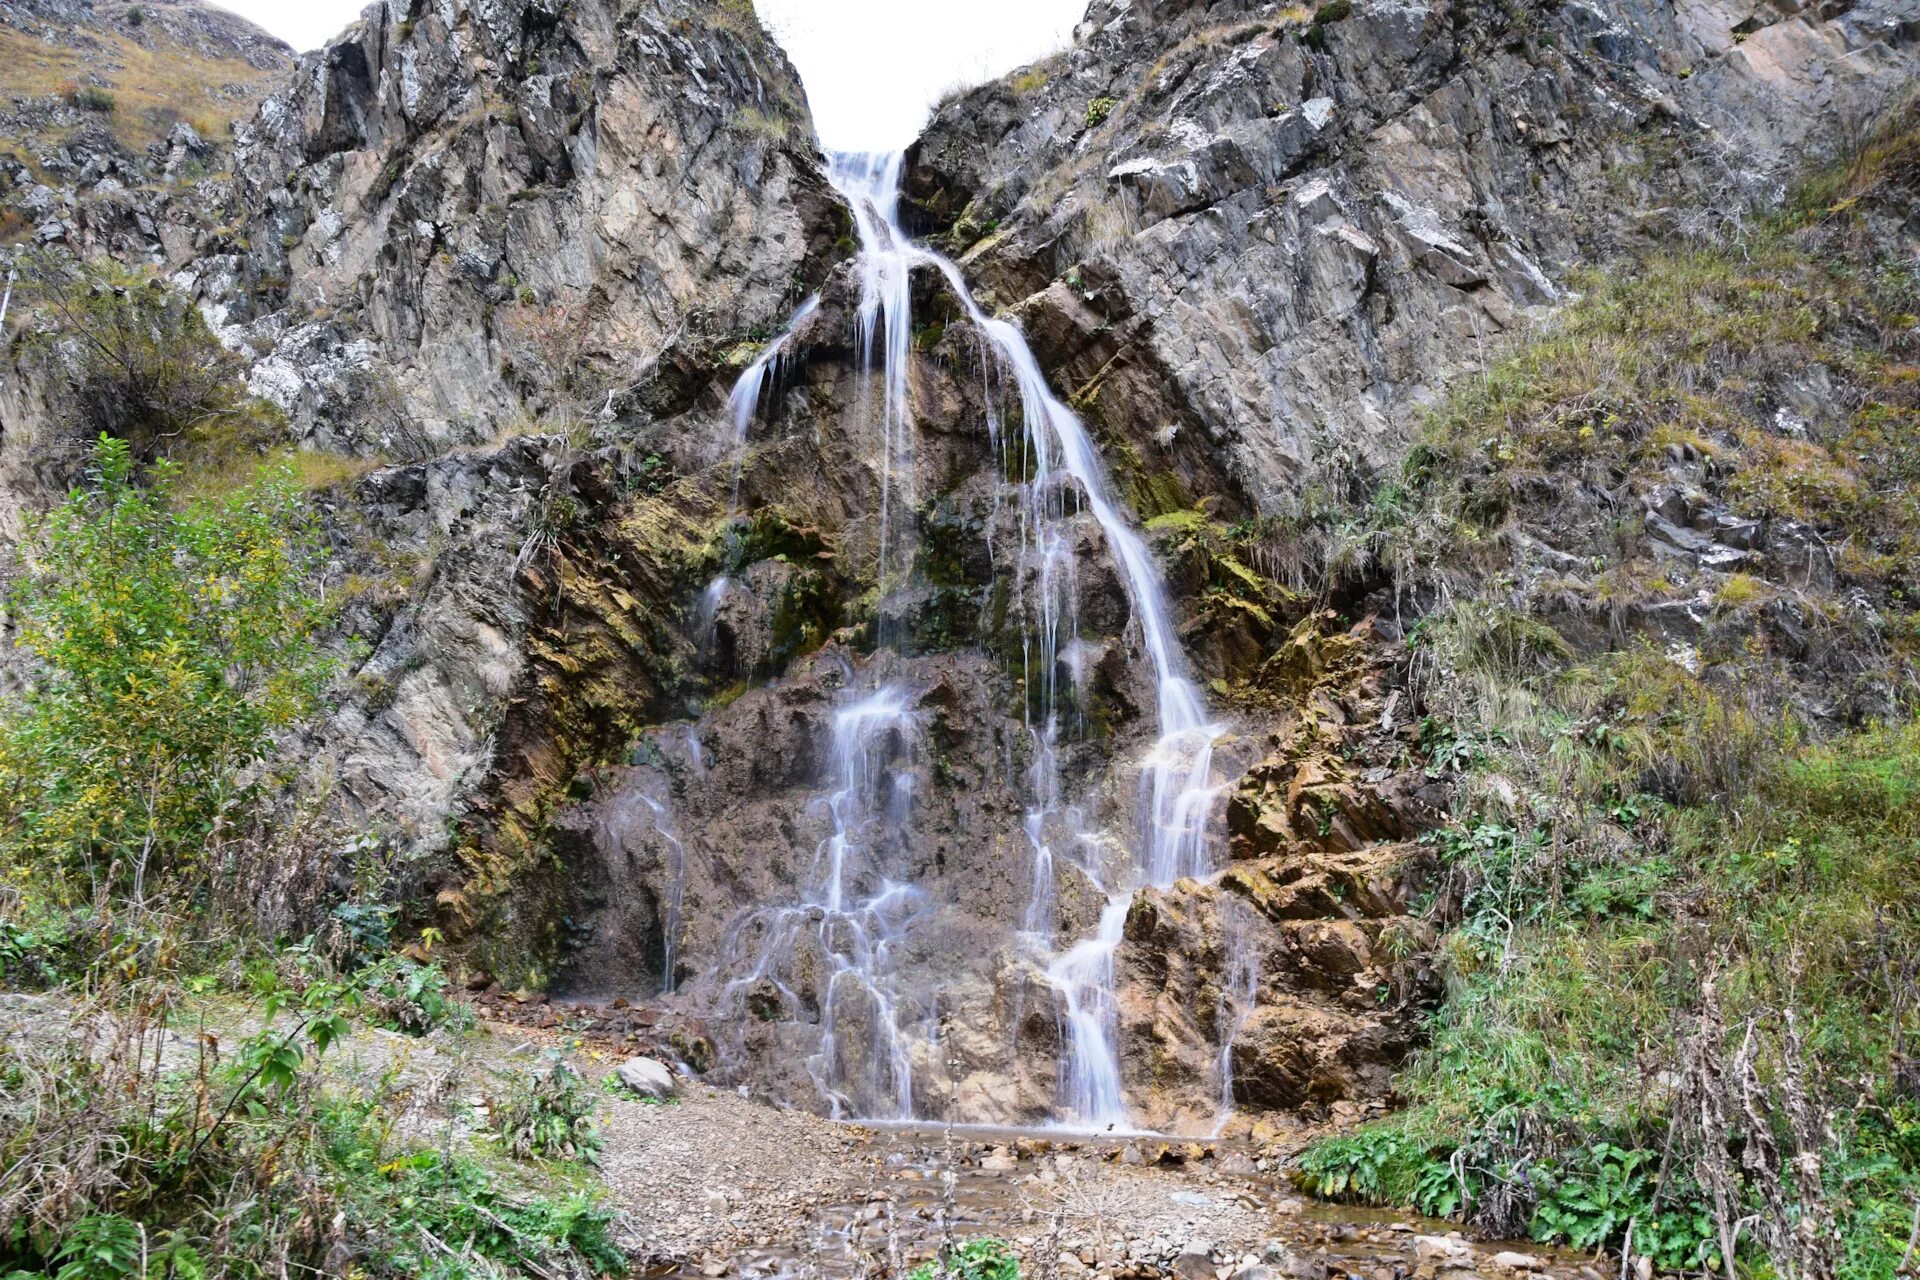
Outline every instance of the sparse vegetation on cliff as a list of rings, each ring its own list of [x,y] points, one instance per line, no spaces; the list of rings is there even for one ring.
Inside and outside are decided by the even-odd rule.
[[[1306,1186],[1322,1194],[1462,1216],[1504,1232],[1649,1256],[1661,1269],[1723,1269],[1735,1258],[1765,1274],[1878,1278],[1903,1265],[1920,1194],[1919,905],[1911,870],[1920,860],[1920,732],[1914,719],[1920,403],[1914,388],[1916,281],[1906,263],[1858,253],[1871,238],[1865,192],[1911,200],[1915,120],[1907,113],[1738,249],[1688,246],[1629,273],[1596,278],[1562,320],[1469,382],[1433,415],[1390,499],[1331,538],[1331,562],[1384,564],[1411,597],[1434,602],[1415,634],[1415,662],[1463,772],[1454,822],[1440,833],[1448,994],[1402,1087],[1414,1105],[1388,1122],[1317,1146],[1300,1165]],[[1566,497],[1571,481],[1644,499],[1644,522]],[[1768,578],[1753,550],[1784,536],[1805,544],[1807,566]],[[1513,570],[1539,537],[1573,553],[1522,579]],[[1487,642],[1489,620],[1547,642]]]

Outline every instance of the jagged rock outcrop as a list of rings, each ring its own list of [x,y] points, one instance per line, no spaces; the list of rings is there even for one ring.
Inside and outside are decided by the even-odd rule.
[[[1919,27],[1900,3],[1652,5],[1626,0],[1502,9],[1465,0],[1408,4],[1328,3],[1313,11],[1237,1],[1097,0],[1067,53],[946,104],[911,154],[906,188],[923,226],[963,253],[969,272],[1044,337],[1043,356],[1073,386],[1098,396],[1102,418],[1126,423],[1149,460],[1193,436],[1258,510],[1293,513],[1324,497],[1339,502],[1404,451],[1412,418],[1461,371],[1480,364],[1533,314],[1578,288],[1572,273],[1666,228],[1708,228],[1778,194],[1784,174],[1889,104],[1912,80]],[[1090,374],[1116,366],[1137,371],[1152,390],[1125,399]]]
[[[668,388],[658,373],[690,351],[731,343],[780,322],[808,280],[817,280],[839,233],[838,212],[812,159],[811,127],[795,75],[748,12],[697,2],[526,3],[372,9],[347,35],[302,61],[292,80],[241,132],[236,165],[248,216],[232,252],[200,261],[197,286],[259,358],[254,385],[292,415],[299,436],[327,448],[407,459],[489,440],[505,428],[549,414],[589,420],[656,416],[688,407],[685,388]]]
[[[531,48],[628,50],[648,67],[734,66],[702,36],[623,17],[619,30],[455,27],[495,68],[441,68],[408,90],[407,30],[363,28],[263,115],[258,189],[274,200],[231,278],[290,283],[288,309],[340,308],[284,330],[300,379],[282,398],[303,433],[338,448],[428,452],[493,431],[506,411],[609,418],[594,441],[522,448],[509,504],[469,487],[472,461],[442,457],[397,473],[442,478],[462,514],[431,585],[401,610],[461,644],[396,630],[375,655],[399,692],[336,741],[370,819],[415,793],[459,816],[438,899],[477,964],[502,980],[639,1000],[671,988],[652,1025],[679,1027],[705,1065],[790,1104],[887,1111],[909,1082],[919,1114],[1034,1122],[1056,1110],[1067,1047],[1058,993],[1025,926],[1035,893],[1025,787],[1034,756],[1017,600],[1036,589],[992,549],[1021,545],[990,439],[977,338],[931,274],[917,284],[910,461],[880,451],[867,365],[849,343],[857,300],[840,213],[805,154],[736,127],[675,134],[740,148],[727,163],[765,166],[753,201],[692,169],[691,223],[615,266],[576,210],[656,175],[599,168],[618,140],[554,142],[539,113],[491,78]],[[980,91],[971,123],[937,122],[909,190],[977,283],[1010,308],[1096,433],[1121,495],[1149,528],[1184,601],[1185,640],[1233,716],[1220,844],[1237,859],[1224,875],[1142,894],[1116,951],[1119,1065],[1141,1122],[1193,1130],[1214,1122],[1227,1069],[1241,1102],[1307,1111],[1382,1098],[1434,992],[1430,926],[1408,910],[1432,863],[1413,837],[1440,817],[1433,781],[1411,764],[1415,698],[1397,683],[1392,625],[1342,633],[1225,545],[1236,518],[1279,510],[1313,484],[1339,497],[1401,448],[1410,412],[1536,308],[1562,300],[1567,270],[1638,234],[1633,219],[1583,219],[1619,200],[1755,190],[1683,104],[1657,102],[1617,47],[1564,13],[1556,43],[1473,6],[1298,18],[1221,6],[1179,14],[1102,9],[1026,121],[990,138],[1006,88]],[[1127,830],[1153,698],[1103,540],[1085,517],[1076,524],[1076,715],[1060,770],[1085,805],[1070,840]],[[792,336],[736,474],[721,402],[725,384],[797,300],[796,275],[822,299]],[[1867,109],[1904,65],[1906,31],[1859,12],[1828,33],[1862,56],[1802,51]],[[865,940],[822,933],[821,864],[854,828],[884,846]],[[637,280],[675,291],[735,263],[683,238],[724,207],[747,242],[747,278],[673,328],[637,302]],[[1091,935],[1105,901],[1066,858],[1048,886],[1058,939]],[[884,671],[904,697],[850,766],[840,716]],[[1618,179],[1611,162],[1671,145],[1687,163]],[[846,964],[865,948],[893,957],[884,999]],[[379,373],[402,413],[391,430],[359,406]],[[904,585],[874,571],[887,538],[912,556]],[[527,344],[511,328],[532,310],[552,342]],[[1235,965],[1258,976],[1244,1002],[1230,992]],[[237,336],[288,322],[233,314]],[[496,218],[487,183],[522,193]],[[520,247],[537,248],[545,275],[522,275]],[[600,97],[578,127],[617,123]],[[677,140],[666,155],[714,157]]]
[[[71,254],[164,273],[179,269],[220,243],[219,225],[231,207],[231,122],[249,115],[293,62],[288,48],[249,22],[197,0],[106,6],[87,0],[13,0],[0,6],[0,136],[0,232],[15,279],[4,353],[0,353],[0,538],[10,543],[19,534],[22,518],[66,491],[79,450],[67,446],[86,433],[71,404],[72,361],[45,340],[56,325],[34,317],[47,268]]]
[[[251,365],[250,386],[286,411],[294,441],[358,458],[330,499],[351,601],[346,624],[371,646],[342,707],[314,733],[305,753],[342,802],[341,819],[411,854],[447,851],[463,841],[491,845],[521,777],[561,786],[648,708],[641,686],[620,718],[585,732],[541,711],[547,658],[576,671],[580,641],[564,604],[580,576],[547,554],[563,542],[583,557],[594,532],[634,491],[629,479],[705,464],[736,346],[782,319],[795,293],[820,276],[843,223],[813,160],[810,127],[792,70],[750,17],[722,4],[662,3],[442,5],[416,13],[378,6],[331,46],[309,55],[241,133],[236,164],[245,224],[178,276]],[[672,627],[682,584],[653,597],[603,565],[622,598]],[[438,867],[417,890],[453,889],[477,873]],[[626,653],[628,675],[657,655]]]
[[[232,224],[69,244],[151,258],[192,294],[297,441],[338,470],[322,494],[345,635],[365,641],[336,705],[296,748],[329,819],[262,907],[278,926],[305,919],[365,858],[422,921],[442,925],[470,980],[627,998],[688,1062],[796,1106],[1024,1123],[1056,1115],[1072,1034],[1054,964],[1113,915],[1098,872],[1134,857],[1158,688],[1109,531],[1058,473],[1036,501],[1027,413],[945,275],[919,270],[903,372],[910,431],[882,427],[847,211],[826,183],[795,74],[750,16],[726,0],[457,0],[373,7],[341,40],[305,58],[237,134]],[[1571,272],[1661,227],[1747,207],[1841,120],[1865,116],[1913,72],[1914,23],[1890,0],[1824,10],[1689,8],[1679,17],[1632,0],[1519,10],[1473,1],[1274,6],[1097,0],[1072,51],[946,107],[914,154],[907,190],[920,225],[956,251],[979,296],[1005,306],[1094,437],[1118,498],[1172,587],[1180,644],[1221,718],[1210,873],[1138,893],[1112,948],[1115,1057],[1135,1121],[1198,1132],[1230,1102],[1313,1112],[1383,1098],[1435,992],[1431,926],[1411,909],[1435,870],[1417,835],[1441,820],[1437,766],[1416,754],[1419,707],[1385,597],[1342,599],[1347,621],[1321,612],[1252,551],[1253,519],[1351,499],[1401,451],[1418,408],[1569,288]],[[1720,504],[1678,487],[1649,501],[1648,530],[1692,566],[1759,536]],[[740,425],[726,394],[788,320],[780,357]],[[193,172],[205,140],[180,134],[148,158],[162,176]],[[7,382],[6,420],[55,415],[33,383]],[[869,852],[843,903],[837,860],[853,845]]]

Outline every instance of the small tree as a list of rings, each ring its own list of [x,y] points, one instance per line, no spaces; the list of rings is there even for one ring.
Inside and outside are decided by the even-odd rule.
[[[43,338],[71,345],[68,372],[73,424],[82,443],[104,433],[130,441],[140,462],[156,457],[225,456],[234,449],[265,443],[280,436],[277,410],[250,395],[242,382],[243,361],[217,342],[192,300],[157,277],[132,271],[107,260],[77,261],[45,255],[28,260],[29,288],[54,323]]]
[[[137,482],[129,443],[103,436],[94,448],[89,479],[33,531],[29,572],[15,599],[20,643],[38,661],[30,686],[0,717],[0,840],[16,873],[25,867],[66,873],[43,890],[70,891],[72,875],[141,906],[163,880],[193,880],[208,842],[253,799],[246,772],[264,759],[275,731],[304,716],[316,701],[331,668],[313,640],[324,610],[307,583],[317,548],[311,516],[288,468],[264,469],[256,483],[223,496],[176,504],[177,467],[162,460]]]

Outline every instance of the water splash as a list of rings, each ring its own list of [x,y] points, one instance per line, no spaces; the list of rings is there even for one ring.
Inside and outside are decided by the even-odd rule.
[[[805,299],[792,315],[782,332],[762,350],[737,379],[729,394],[729,419],[732,427],[731,450],[734,461],[730,508],[730,515],[738,510],[746,448],[752,423],[768,386],[777,383],[793,339],[804,322],[818,307],[820,300],[818,293]]]
[[[1212,758],[1224,727],[1212,720],[1182,660],[1165,591],[1146,544],[1111,498],[1103,468],[1082,420],[1053,394],[1017,324],[989,316],[975,303],[956,264],[911,242],[898,222],[900,154],[833,155],[828,176],[852,209],[860,244],[861,299],[855,324],[866,394],[879,353],[879,464],[881,501],[877,539],[880,645],[896,643],[888,600],[905,576],[913,499],[913,441],[910,394],[912,272],[926,266],[943,274],[981,339],[990,443],[1006,467],[1017,462],[1020,540],[1016,606],[1028,623],[1024,640],[1029,698],[1023,716],[1033,754],[1026,781],[1030,802],[1023,821],[1033,860],[1032,892],[1022,925],[1037,947],[1052,949],[1057,855],[1064,848],[1107,901],[1094,934],[1048,956],[1044,971],[1060,997],[1068,1035],[1061,1075],[1061,1116],[1068,1124],[1115,1128],[1129,1125],[1120,1073],[1114,959],[1135,893],[1209,871],[1208,825],[1222,787]],[[1155,681],[1158,739],[1140,763],[1135,832],[1127,865],[1115,869],[1088,847],[1076,808],[1064,800],[1059,775],[1063,656],[1072,675],[1082,664],[1071,522],[1084,513],[1095,519],[1124,584]],[[835,831],[826,846],[820,939],[836,965],[823,1012],[823,1087],[840,1113],[838,1016],[841,980],[871,1006],[873,1019],[896,1024],[872,1037],[890,1055],[903,1051],[895,1011],[867,954],[886,949],[887,903],[911,901],[918,890],[887,882],[854,907],[845,896],[848,857],[864,845],[854,801],[868,793],[844,778],[827,799]],[[840,712],[836,722],[835,768],[843,766],[840,725],[885,724],[900,712],[884,687]],[[767,372],[756,366],[737,383],[732,403],[736,439],[743,441]],[[912,1116],[910,1069],[892,1061],[870,1074],[889,1077],[896,1115]],[[1021,439],[1010,439],[1003,399],[1017,394]],[[837,948],[827,932],[840,921],[857,921]],[[770,972],[764,953],[755,979]],[[779,950],[778,928],[768,946]]]
[[[1222,1030],[1218,1067],[1221,1083],[1220,1105],[1213,1134],[1218,1137],[1234,1110],[1232,1053],[1236,1041],[1255,1009],[1260,975],[1260,956],[1256,945],[1254,913],[1240,898],[1228,896],[1221,899],[1220,912],[1223,925],[1226,962],[1216,1019]]]
[[[728,999],[740,1005],[762,984],[772,984],[789,1020],[798,1020],[810,1001],[792,988],[792,976],[817,967],[823,973],[817,994],[820,1042],[807,1067],[834,1117],[912,1119],[914,1092],[910,1046],[920,1011],[909,1009],[897,991],[896,953],[927,904],[917,887],[884,874],[911,816],[919,725],[903,688],[889,685],[845,703],[834,711],[827,791],[815,801],[828,817],[829,832],[818,847],[807,891],[798,905],[754,912],[736,926],[726,948],[736,954],[757,947],[748,975],[729,984]]]

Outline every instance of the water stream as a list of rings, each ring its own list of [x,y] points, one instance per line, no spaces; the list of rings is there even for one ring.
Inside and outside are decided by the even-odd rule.
[[[1145,542],[1110,495],[1103,467],[1082,420],[1054,394],[1017,324],[987,315],[973,300],[957,264],[910,241],[897,217],[901,155],[834,155],[828,176],[852,208],[860,242],[861,300],[856,321],[864,387],[871,387],[878,353],[879,427],[881,499],[877,542],[882,650],[900,643],[885,601],[901,586],[912,559],[911,280],[917,267],[942,273],[981,339],[991,444],[1020,463],[1021,476],[1009,484],[1020,511],[1016,604],[1025,620],[1029,697],[1025,714],[1032,755],[1024,829],[1032,851],[1032,889],[1023,929],[1060,1001],[1066,1041],[1056,1119],[1064,1126],[1097,1130],[1130,1128],[1118,1053],[1114,958],[1136,893],[1210,871],[1209,824],[1221,787],[1212,756],[1223,733],[1187,672],[1163,585]],[[835,714],[834,789],[824,797],[835,828],[823,851],[827,867],[808,906],[820,917],[819,938],[834,968],[822,1017],[822,1087],[839,1115],[852,1075],[867,1077],[866,1099],[896,1118],[914,1115],[902,1010],[894,1008],[884,965],[889,927],[904,929],[919,890],[882,881],[850,900],[847,871],[871,820],[872,730],[899,730],[910,717],[902,690],[882,684]],[[1074,712],[1086,656],[1078,634],[1072,525],[1087,514],[1096,522],[1126,591],[1154,681],[1159,736],[1139,764],[1135,827],[1123,865],[1113,865],[1081,828],[1080,808],[1063,795],[1057,752],[1064,717]],[[1054,890],[1059,856],[1069,857],[1107,900],[1094,933],[1058,947]],[[784,335],[744,374],[732,397],[736,447],[742,447],[766,377],[815,299],[807,300]],[[842,998],[863,1001],[871,1018],[872,1059],[856,1072],[839,1059]],[[1006,391],[1018,396],[1021,440],[1004,440]],[[754,976],[765,978],[785,930],[776,928]],[[709,588],[716,608],[725,579]]]
[[[1218,1065],[1220,1080],[1220,1097],[1215,1136],[1220,1134],[1234,1109],[1232,1049],[1254,1010],[1260,976],[1260,957],[1253,935],[1253,911],[1241,899],[1223,896],[1221,904],[1226,960],[1216,1019],[1222,1029]]]
[[[728,996],[743,1011],[756,990],[771,983],[789,1020],[799,1020],[808,1006],[816,1006],[820,1043],[807,1065],[834,1118],[911,1118],[914,1114],[911,1043],[925,1012],[910,1008],[899,994],[894,953],[925,906],[925,896],[917,887],[890,879],[883,870],[911,815],[916,775],[912,760],[919,727],[902,688],[885,684],[874,692],[852,696],[834,711],[829,789],[813,801],[827,816],[829,832],[818,847],[805,893],[798,904],[755,910],[734,927],[726,948],[736,959],[752,953],[752,964],[729,985]],[[814,974],[814,985],[804,994],[790,985],[795,974]]]

